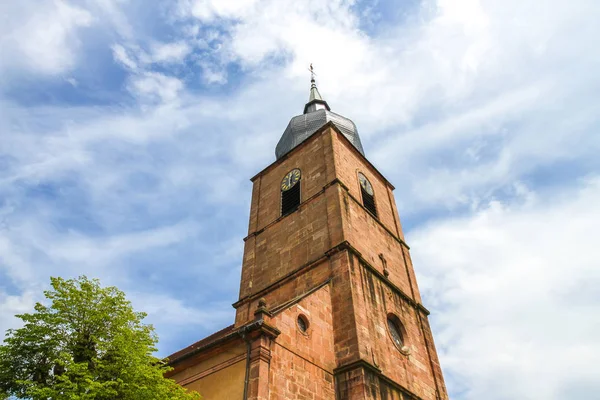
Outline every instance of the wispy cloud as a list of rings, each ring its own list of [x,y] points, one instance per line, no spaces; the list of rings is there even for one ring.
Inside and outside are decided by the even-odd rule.
[[[463,398],[471,399],[543,398],[551,399],[563,397],[587,398],[600,387],[595,378],[600,372],[595,360],[600,351],[596,333],[600,320],[596,309],[600,296],[594,288],[600,283],[600,273],[597,268],[600,258],[592,232],[600,215],[600,180],[596,177],[590,177],[571,190],[554,192],[549,196],[511,205],[496,200],[472,215],[432,222],[417,229],[411,234],[414,260],[419,269],[420,286],[433,309],[433,318],[439,329],[437,343],[449,375],[451,387],[464,390]]]

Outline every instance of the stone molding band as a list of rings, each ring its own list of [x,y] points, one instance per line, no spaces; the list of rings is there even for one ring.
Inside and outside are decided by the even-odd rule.
[[[333,372],[336,379],[342,374],[354,370],[359,369],[363,369],[377,376],[377,377],[388,385],[401,392],[404,397],[408,397],[412,400],[424,400],[420,397],[417,397],[405,388],[383,374],[381,370],[377,367],[365,360],[362,359],[346,364],[336,368]]]
[[[253,294],[245,297],[232,304],[235,309],[249,302],[261,297],[266,293],[273,289],[281,286],[302,273],[306,272],[313,268],[317,265],[341,251],[347,250],[352,254],[357,257],[361,264],[373,273],[393,291],[401,297],[412,306],[422,312],[426,315],[430,314],[429,310],[420,303],[417,302],[388,279],[385,275],[380,272],[366,260],[358,250],[351,245],[348,241],[344,241],[325,252],[325,254],[316,259],[305,264],[282,277],[268,286]],[[281,305],[270,310],[271,313]],[[323,283],[318,284],[323,286]]]

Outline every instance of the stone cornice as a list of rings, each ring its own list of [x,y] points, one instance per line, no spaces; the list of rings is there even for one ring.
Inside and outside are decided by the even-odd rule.
[[[335,254],[343,250],[347,250],[358,258],[362,265],[375,275],[394,292],[418,310],[422,311],[426,316],[431,313],[422,304],[417,302],[381,273],[362,256],[362,254],[347,241],[344,241],[326,251],[324,255],[313,260],[292,271],[268,286],[253,294],[245,297],[232,304],[235,309],[248,302],[261,297],[266,293],[280,286],[301,274],[309,270],[327,258],[331,258]],[[270,310],[273,314],[281,305]],[[325,281],[319,285],[325,284]]]
[[[339,374],[359,368],[364,368],[376,373],[379,374],[381,373],[381,369],[367,361],[363,359],[361,359],[345,364],[334,369],[333,372],[335,375]]]
[[[417,396],[411,392],[406,388],[400,385],[391,379],[384,375],[381,369],[367,361],[363,359],[360,359],[338,367],[333,371],[336,376],[343,373],[357,369],[361,368],[366,370],[375,375],[380,379],[390,386],[400,391],[404,395],[410,396],[411,400],[423,400],[422,398]]]
[[[176,358],[167,360],[168,365],[172,366],[182,361],[190,358],[198,354],[231,341],[241,338],[247,340],[253,340],[263,335],[273,339],[277,337],[281,333],[278,329],[262,320],[257,320],[244,325],[224,336],[193,349],[190,351]]]
[[[254,339],[264,335],[274,340],[281,332],[275,327],[267,323],[263,320],[258,320],[242,326],[236,330],[236,333],[242,337],[245,337],[249,339]]]
[[[325,254],[315,259],[306,263],[292,271],[266,287],[255,293],[251,295],[245,297],[232,304],[233,307],[236,308],[248,302],[261,297],[268,292],[279,287],[297,276],[301,273],[305,272],[311,269],[327,258]]]
[[[330,283],[331,277],[323,282],[315,286],[303,293],[297,296],[289,301],[271,309],[270,312],[272,316],[276,315],[285,309],[299,302],[306,297],[320,289]]]

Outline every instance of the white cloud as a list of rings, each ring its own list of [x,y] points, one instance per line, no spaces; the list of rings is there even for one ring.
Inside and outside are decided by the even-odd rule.
[[[181,64],[192,50],[186,42],[167,43],[153,42],[148,53],[137,45],[129,45],[115,44],[111,46],[114,60],[126,68],[130,72],[128,88],[141,102],[159,100],[163,102],[175,101],[184,87],[184,82],[177,77],[153,70],[155,65]]]
[[[158,100],[165,102],[175,101],[184,86],[182,81],[174,77],[155,72],[147,72],[135,77],[131,80],[130,89],[141,101],[148,100]]]
[[[183,41],[167,43],[154,41],[148,46],[150,50],[146,51],[137,45],[133,45],[113,44],[111,47],[114,59],[132,72],[139,72],[140,67],[145,67],[149,72],[153,64],[177,64],[182,63],[192,50],[191,45]]]
[[[197,334],[200,329],[211,333],[221,329],[233,322],[233,309],[230,302],[217,302],[209,301],[199,308],[196,304],[191,304],[183,298],[179,299],[159,293],[135,292],[130,292],[133,307],[137,310],[144,310],[148,315],[145,323],[153,324],[160,339],[159,357],[165,357],[181,348],[201,339]],[[181,336],[191,330],[190,339],[182,345]]]
[[[78,81],[74,78],[66,78],[65,81],[75,88],[77,88],[78,84]]]
[[[6,329],[10,328],[15,329],[21,326],[22,321],[16,318],[15,315],[31,312],[35,304],[36,297],[36,293],[29,291],[24,292],[19,295],[9,295],[0,287],[0,310],[3,310],[0,314],[0,340],[3,340]]]
[[[33,72],[51,75],[59,74],[74,68],[77,60],[77,54],[76,50],[79,44],[77,32],[81,28],[90,26],[93,21],[92,15],[86,10],[61,0],[37,2],[3,2],[0,6],[0,13],[11,18],[3,18],[3,25],[0,29],[0,69],[7,70],[24,67]]]
[[[107,30],[111,28],[116,32],[118,36],[126,40],[132,40],[135,35],[134,30],[129,20],[126,7],[128,4],[135,3],[129,0],[85,0],[85,4],[92,14],[99,16],[106,25]],[[133,13],[131,16],[133,21],[137,21],[140,19],[138,13]]]
[[[113,56],[115,60],[130,70],[135,71],[138,69],[138,64],[134,58],[123,45],[118,44],[114,44],[112,47]]]
[[[159,63],[178,63],[182,62],[185,58],[192,50],[188,44],[184,42],[164,43],[157,43],[152,44],[152,51],[151,58],[152,62]]]
[[[456,392],[467,390],[462,399],[536,399],[595,398],[591,391],[600,389],[597,378],[600,374],[597,360],[600,356],[600,344],[597,333],[600,328],[600,295],[596,289],[600,283],[600,255],[593,232],[600,217],[600,179],[594,178],[582,183],[580,188],[555,193],[520,206],[495,202],[473,215],[436,221],[408,234],[421,288],[433,311],[432,319],[437,330],[436,341],[450,389]]]
[[[203,70],[202,76],[205,83],[210,84],[223,84],[227,83],[227,74],[223,67],[218,65],[216,66],[208,62],[203,61],[198,64]]]
[[[216,18],[232,18],[236,19],[241,17],[254,6],[258,2],[255,0],[238,0],[222,1],[200,0],[184,0],[180,2],[180,7],[186,11],[191,12],[194,16],[202,21],[210,22]]]
[[[168,246],[182,241],[192,234],[195,228],[189,224],[181,223],[173,226],[167,226],[139,232],[130,232],[105,238],[94,239],[74,232],[63,236],[61,240],[53,243],[52,238],[46,237],[43,243],[50,244],[47,249],[39,249],[45,252],[54,264],[76,265],[81,268],[99,267],[112,264],[116,261],[124,258],[130,254]]]
[[[121,44],[113,44],[112,49],[114,59],[132,72],[138,71],[140,67],[151,68],[153,64],[175,64],[182,63],[192,50],[191,46],[185,42],[161,43],[163,42],[152,42],[148,52],[136,45],[125,46]]]

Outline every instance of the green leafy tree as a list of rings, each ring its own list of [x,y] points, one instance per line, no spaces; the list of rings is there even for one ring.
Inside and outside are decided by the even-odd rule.
[[[152,326],[141,323],[147,314],[135,312],[123,293],[114,287],[101,288],[99,280],[90,280],[84,276],[76,279],[51,278],[52,289],[43,293],[51,301],[49,306],[37,303],[33,313],[17,315],[25,324],[21,329],[8,330],[3,345],[0,345],[0,398],[14,397],[23,399],[42,400],[84,399],[105,400],[121,399],[126,400],[188,400],[201,398],[197,393],[190,393],[163,375],[169,368],[159,359],[152,355],[156,350],[157,337]]]

